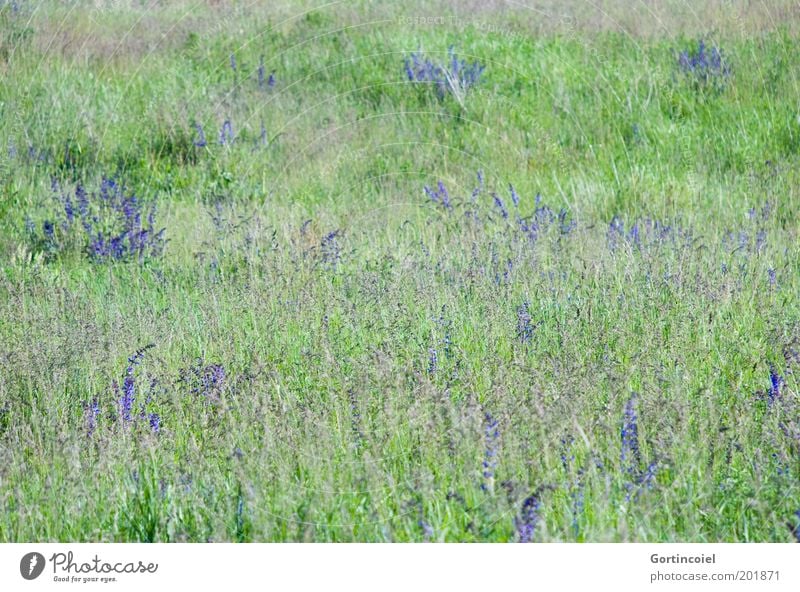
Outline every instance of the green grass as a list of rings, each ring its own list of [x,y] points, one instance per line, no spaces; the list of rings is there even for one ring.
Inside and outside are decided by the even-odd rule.
[[[533,494],[540,503],[534,541],[790,541],[800,505],[800,404],[795,374],[800,364],[800,316],[798,42],[790,11],[728,13],[714,3],[681,13],[653,5],[661,19],[613,6],[602,20],[569,4],[562,21],[527,11],[460,10],[444,2],[428,9],[356,1],[314,10],[311,4],[177,3],[156,9],[123,2],[98,10],[93,3],[22,2],[19,12],[0,2],[0,71],[0,140],[0,541],[513,541],[524,501]],[[102,177],[112,175],[156,211],[168,242],[162,257],[101,264],[88,257],[79,227],[43,241],[41,223],[64,217],[50,179],[71,193],[79,183],[96,192]],[[449,47],[486,67],[482,81],[459,102],[405,78],[403,58],[415,50],[443,60]],[[702,37],[721,48],[732,72],[720,89],[696,83],[679,72],[676,53]],[[634,486],[621,458],[624,408],[635,391],[641,472],[654,462],[651,487]],[[152,343],[134,374],[136,403],[161,416],[161,431],[155,435],[145,420],[121,421],[117,405],[129,355]],[[567,234],[556,220],[531,241],[515,221],[545,205],[576,224]],[[640,230],[640,241],[608,238],[613,216]],[[443,180],[454,208],[434,204],[422,190]],[[527,300],[534,330],[528,343],[518,336],[519,308]],[[205,368],[224,366],[225,379],[198,395]],[[777,401],[767,404],[771,366],[784,379]],[[260,57],[278,81],[273,89],[258,88]],[[223,121],[231,120],[237,140],[228,147],[216,143]],[[96,398],[103,410],[88,437],[86,404]],[[202,124],[209,146],[195,147],[194,121]],[[430,14],[445,20],[424,26],[407,18]],[[477,170],[485,175],[485,187],[473,204]],[[506,220],[493,202],[494,191],[512,213]],[[663,240],[647,220],[672,227]],[[494,476],[483,476],[488,447]],[[517,211],[508,184],[522,196]],[[263,121],[269,145],[258,144]],[[485,414],[498,421],[495,439]],[[335,248],[322,246],[336,229]]]

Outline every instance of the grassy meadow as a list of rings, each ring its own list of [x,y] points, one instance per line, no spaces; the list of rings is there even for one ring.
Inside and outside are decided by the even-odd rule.
[[[543,2],[447,2],[23,1],[0,0],[0,541],[627,542],[800,542],[800,126],[800,12],[792,2]]]

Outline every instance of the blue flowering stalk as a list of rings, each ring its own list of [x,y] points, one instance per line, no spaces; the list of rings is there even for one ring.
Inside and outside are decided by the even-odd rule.
[[[451,205],[449,193],[444,184],[440,179],[437,184],[437,190],[432,190],[427,184],[423,189],[427,196],[435,203],[441,204],[443,206],[447,209],[451,209]]]
[[[532,543],[534,537],[536,525],[538,521],[541,504],[536,494],[526,498],[523,502],[519,516],[515,517],[514,522],[518,542],[523,543]]]
[[[620,457],[621,465],[628,479],[625,484],[626,494],[626,501],[630,500],[635,489],[638,496],[644,488],[649,489],[653,486],[658,469],[658,463],[654,461],[648,464],[644,470],[641,469],[642,462],[639,444],[638,415],[636,409],[638,395],[634,391],[625,406],[621,431],[622,444]]]
[[[192,365],[185,369],[181,370],[179,381],[186,385],[190,393],[195,396],[210,400],[218,399],[223,388],[226,378],[226,372],[224,368],[221,364],[205,364],[201,357]]]
[[[42,225],[46,244],[53,250],[64,249],[63,238],[76,235],[82,238],[89,255],[94,262],[120,261],[138,259],[141,263],[145,258],[161,256],[164,245],[164,229],[155,231],[155,203],[146,210],[144,205],[136,196],[126,194],[122,186],[112,178],[104,177],[97,193],[89,193],[81,184],[77,185],[73,197],[60,191],[57,181],[53,180],[53,187],[63,207],[63,218],[59,226],[48,220]]]
[[[469,63],[458,58],[451,46],[448,53],[449,58],[446,63],[438,63],[418,53],[413,53],[405,59],[404,64],[406,76],[410,82],[433,84],[440,99],[442,99],[449,93],[459,98],[471,88],[479,83],[485,67],[477,62]]]
[[[782,376],[778,374],[774,366],[770,363],[770,386],[767,392],[767,402],[770,407],[781,397],[781,388],[784,382]]]
[[[517,309],[517,337],[523,344],[527,344],[532,340],[534,328],[530,311],[530,304],[526,299]]]
[[[128,358],[128,366],[126,367],[125,376],[123,381],[122,392],[118,402],[120,414],[123,423],[132,421],[132,412],[135,399],[135,385],[134,370],[139,365],[148,349],[155,346],[151,344],[136,351],[133,355]]]
[[[161,421],[160,416],[156,413],[150,413],[148,417],[150,426],[152,431],[156,434],[160,433],[161,425]]]
[[[334,269],[338,266],[341,258],[341,248],[338,243],[337,239],[341,233],[338,229],[328,233],[321,239],[320,250],[322,257],[323,263],[327,265],[329,268]]]
[[[515,208],[518,208],[520,202],[520,198],[518,194],[512,184],[509,184],[509,188],[512,201],[513,204]]]
[[[686,76],[690,77],[699,85],[713,85],[720,89],[730,74],[730,67],[718,47],[707,48],[705,41],[700,39],[696,48],[680,51],[678,55],[678,68]]]
[[[196,137],[193,142],[194,146],[199,147],[207,147],[207,141],[202,126],[198,123],[195,122],[193,125],[196,131]]]
[[[499,209],[501,214],[504,219],[507,219],[509,216],[508,210],[507,210],[503,201],[498,195],[493,193],[494,202],[495,206]]]
[[[220,131],[218,143],[221,145],[231,145],[234,141],[234,135],[232,125],[230,120],[225,120]]]
[[[428,374],[432,375],[435,374],[438,368],[438,356],[436,348],[429,348],[428,355]]]

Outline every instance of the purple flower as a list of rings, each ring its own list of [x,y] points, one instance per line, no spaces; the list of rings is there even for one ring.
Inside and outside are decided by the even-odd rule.
[[[202,394],[207,397],[212,393],[218,392],[222,387],[222,385],[226,377],[226,374],[223,366],[219,364],[210,364],[204,369],[201,381],[202,385]]]
[[[683,50],[679,52],[677,61],[679,69],[684,75],[691,76],[698,83],[703,85],[713,83],[719,88],[730,73],[730,68],[719,49],[713,46],[709,52],[703,39],[698,41],[697,49]]]
[[[123,387],[122,397],[120,400],[120,406],[122,413],[124,419],[130,421],[132,408],[135,397],[135,390],[134,371],[135,367],[139,365],[147,351],[155,346],[152,343],[138,350],[128,358],[128,365],[126,369]]]
[[[516,209],[519,205],[520,200],[519,196],[513,186],[513,185],[509,184],[509,186],[512,202]]]
[[[784,382],[783,378],[778,374],[774,366],[770,364],[770,387],[767,394],[769,407],[777,400],[778,400],[781,394],[781,387]]]
[[[232,52],[230,55],[230,65],[233,71],[237,71],[237,64],[235,56]]]
[[[330,267],[335,269],[339,262],[341,257],[341,249],[336,238],[340,235],[340,230],[335,230],[323,236],[321,243],[322,261]]]
[[[161,423],[160,416],[156,413],[150,413],[148,417],[150,426],[154,434],[160,433],[160,429]]]
[[[463,60],[459,60],[451,46],[449,53],[449,61],[445,64],[437,63],[414,52],[404,60],[404,68],[407,79],[412,82],[428,83],[434,86],[440,99],[444,97],[448,91],[455,92],[456,86],[465,91],[478,83],[485,68],[477,62],[470,64]]]
[[[438,188],[442,203],[446,208],[451,208],[449,194],[446,188],[441,180],[438,183]]]
[[[445,208],[450,209],[451,205],[449,193],[444,184],[440,179],[437,183],[437,189],[433,190],[428,186],[424,186],[424,191],[431,200],[436,203],[441,203]]]
[[[122,390],[122,395],[119,402],[120,413],[124,422],[130,422],[132,418],[132,410],[135,398],[135,384],[132,366],[129,366],[126,371],[126,375],[124,379]]]
[[[74,208],[72,201],[69,195],[64,195],[64,211],[66,219],[68,225],[72,223],[75,215]]]
[[[207,142],[202,126],[198,123],[193,123],[197,133],[197,137],[194,141],[194,146],[199,147],[203,147],[207,146]]]
[[[79,231],[73,225],[76,217],[80,219],[86,249],[94,262],[137,258],[141,261],[146,256],[159,256],[163,247],[163,229],[157,232],[154,228],[155,214],[155,205],[150,206],[148,213],[141,201],[133,195],[125,195],[122,186],[112,178],[104,177],[101,182],[98,193],[89,194],[80,183],[76,186],[74,200],[68,195],[61,196],[64,208],[64,219],[61,226],[65,233]],[[144,226],[143,219],[146,214],[148,226]],[[45,227],[45,234],[50,236],[50,229]]]
[[[499,209],[503,218],[507,219],[509,214],[503,202],[500,197],[496,194],[492,194],[494,199],[495,204]]]
[[[558,217],[561,235],[568,235],[576,228],[576,224],[575,220],[567,220],[568,213],[566,209],[562,208],[559,212]],[[637,243],[638,241],[638,226],[637,229]]]
[[[437,370],[438,366],[438,356],[436,348],[429,348],[429,352],[428,373],[431,374],[435,374]]]
[[[517,309],[517,336],[522,343],[526,344],[531,341],[533,334],[534,327],[532,323],[532,318],[530,312],[530,304],[526,299]]]
[[[519,516],[514,519],[515,529],[517,534],[518,542],[523,543],[529,543],[533,541],[536,525],[538,521],[538,515],[541,505],[537,495],[532,495],[524,499]]]
[[[224,145],[229,145],[233,143],[234,139],[234,135],[232,125],[230,120],[225,120],[221,129],[219,136],[219,144]]]

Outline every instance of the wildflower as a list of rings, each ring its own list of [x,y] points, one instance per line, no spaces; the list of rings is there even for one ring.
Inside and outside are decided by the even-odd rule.
[[[775,287],[776,283],[776,273],[775,269],[771,268],[769,269],[768,270],[768,279],[770,287]]]
[[[770,406],[781,396],[781,387],[784,381],[782,377],[777,372],[774,366],[770,364],[770,387],[767,394],[768,405]]]
[[[71,199],[68,195],[64,195],[64,211],[66,219],[67,225],[71,224],[73,222],[75,215],[74,206]]]
[[[424,186],[424,190],[426,194],[433,202],[442,204],[445,208],[450,209],[451,205],[449,193],[446,188],[443,182],[440,179],[437,184],[437,189],[433,190],[428,186]]]
[[[135,389],[134,370],[139,364],[144,357],[145,352],[153,347],[153,344],[141,348],[128,358],[128,365],[125,372],[125,377],[123,381],[122,395],[119,401],[120,414],[121,414],[123,421],[129,422],[132,418],[132,410],[135,398]]]
[[[571,220],[567,221],[567,217],[568,213],[566,209],[562,208],[559,212],[558,217],[560,227],[560,231],[562,235],[567,235],[571,233],[575,229],[577,225],[575,220]],[[638,226],[637,228],[637,243],[638,241]]]
[[[135,397],[135,385],[133,373],[133,367],[129,366],[126,371],[122,389],[122,396],[119,402],[120,413],[124,422],[130,422],[132,418],[131,412],[132,410]]]
[[[219,137],[219,144],[224,145],[228,145],[233,143],[234,139],[233,129],[230,120],[225,120],[221,129]]]
[[[271,72],[268,78],[267,84],[269,88],[273,88],[276,84],[275,71]]]
[[[519,196],[513,186],[513,185],[509,184],[509,186],[512,202],[515,208],[519,206],[519,202],[520,200]]]
[[[499,209],[503,218],[507,219],[509,214],[503,202],[500,197],[495,194],[492,194],[494,199],[495,204]]]
[[[335,230],[323,236],[321,243],[321,251],[323,262],[334,268],[336,267],[340,259],[341,251],[336,238],[340,235],[340,230]]]
[[[150,413],[148,417],[149,419],[149,424],[154,434],[160,433],[160,426],[161,422],[160,417],[157,413]]]
[[[429,348],[429,352],[428,373],[431,374],[435,374],[438,366],[438,357],[437,352],[435,348]]]
[[[712,47],[709,52],[704,41],[699,39],[697,49],[684,50],[678,53],[678,67],[684,75],[692,76],[697,83],[703,85],[714,83],[719,87],[724,79],[730,74],[730,68],[718,47]]]
[[[448,92],[459,95],[478,83],[485,68],[477,62],[470,64],[458,58],[451,46],[449,50],[449,59],[446,65],[437,63],[416,53],[412,54],[404,60],[404,67],[406,76],[410,82],[422,82],[434,84],[440,99]]]
[[[202,126],[198,123],[194,123],[194,126],[197,133],[197,137],[194,141],[194,146],[199,147],[203,147],[207,146],[207,142]]]
[[[522,343],[526,344],[530,342],[532,338],[534,329],[530,312],[530,304],[526,299],[517,309],[517,336]]]
[[[639,479],[639,485],[647,488],[651,488],[655,478],[658,468],[658,463],[654,461],[654,462],[649,463],[644,472]]]
[[[482,190],[484,185],[484,178],[482,170],[477,170],[477,176],[478,186],[473,189],[471,197],[472,201],[475,202],[478,196]]]
[[[440,198],[441,196],[442,204],[447,208],[451,208],[449,194],[441,179],[438,183],[438,187]]]
[[[235,72],[237,69],[237,64],[235,56],[232,52],[230,55],[230,63],[231,69]]]
[[[541,505],[537,495],[532,495],[524,499],[519,516],[514,519],[515,528],[519,543],[529,543],[533,541],[536,525],[538,521],[538,514]]]

